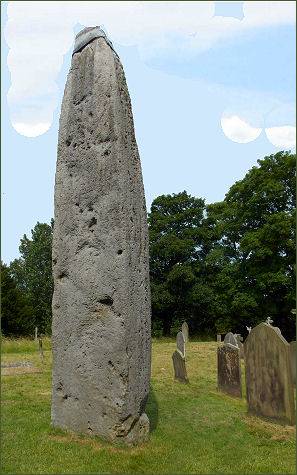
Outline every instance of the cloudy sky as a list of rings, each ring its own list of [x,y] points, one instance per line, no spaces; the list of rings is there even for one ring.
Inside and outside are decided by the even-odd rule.
[[[19,241],[24,233],[28,234],[37,221],[48,223],[53,215],[53,193],[59,113],[66,76],[70,66],[74,37],[84,26],[100,25],[108,35],[120,57],[124,67],[132,103],[137,140],[141,157],[148,211],[153,199],[160,194],[175,193],[185,190],[209,203],[221,200],[232,184],[243,177],[258,159],[282,149],[295,150],[295,1],[210,2],[204,1],[114,2],[12,1],[1,3],[2,15],[2,258],[6,263],[18,256]]]

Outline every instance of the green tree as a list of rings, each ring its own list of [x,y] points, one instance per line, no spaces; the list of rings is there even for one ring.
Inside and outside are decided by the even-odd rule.
[[[11,336],[32,335],[34,330],[33,311],[27,297],[22,290],[18,289],[8,266],[1,262],[1,330],[4,336]]]
[[[195,280],[195,276],[193,272],[193,262],[198,259],[201,251],[199,244],[202,234],[201,226],[205,205],[203,199],[192,197],[184,191],[177,194],[159,196],[153,201],[148,219],[149,225],[150,247],[150,268],[151,278],[153,326],[162,323],[164,333],[169,334],[171,328],[175,329],[185,318],[188,322],[191,312],[191,306],[189,296]]]
[[[226,330],[244,331],[246,324],[254,325],[270,316],[289,340],[295,333],[295,321],[290,311],[295,305],[294,293],[295,287],[295,223],[296,201],[295,191],[296,175],[295,155],[288,152],[280,152],[258,161],[258,166],[253,167],[242,180],[235,183],[226,195],[224,202],[208,206],[208,221],[213,224],[214,245],[207,258],[216,269],[217,275],[214,286],[229,312],[221,317],[227,323]]]
[[[46,333],[50,333],[51,327],[52,312],[51,307],[53,288],[51,253],[52,253],[52,245],[53,219],[50,225],[43,223],[37,223],[32,231],[32,238],[30,239],[24,234],[19,248],[21,257],[13,261],[10,266],[11,272],[17,283],[18,288],[26,293],[34,312],[34,325],[38,326],[40,332]]]

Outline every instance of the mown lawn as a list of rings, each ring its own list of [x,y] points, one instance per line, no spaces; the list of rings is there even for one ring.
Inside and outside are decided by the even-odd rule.
[[[65,474],[117,473],[130,474],[134,473],[167,474],[218,474],[229,473],[255,474],[262,473],[276,474],[295,473],[295,428],[276,424],[253,417],[247,416],[245,399],[239,400],[216,391],[216,342],[190,342],[187,347],[187,367],[190,383],[186,385],[174,381],[171,356],[176,344],[170,340],[153,341],[151,392],[146,412],[151,420],[150,440],[141,446],[129,448],[111,445],[97,437],[83,436],[51,428],[50,423],[51,376],[51,362],[50,339],[44,341],[45,359],[42,366],[35,341],[27,340],[2,340],[2,363],[17,361],[31,361],[41,372],[17,374],[2,376],[2,443],[1,472],[8,474]]]

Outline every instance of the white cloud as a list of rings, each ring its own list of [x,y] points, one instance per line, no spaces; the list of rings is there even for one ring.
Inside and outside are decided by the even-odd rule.
[[[14,128],[18,133],[27,137],[32,137],[30,138],[36,137],[43,134],[48,131],[51,125],[51,122],[43,123],[30,124],[26,123],[20,123],[16,122],[12,124]]]
[[[296,145],[296,127],[287,125],[286,126],[282,126],[267,128],[265,130],[268,140],[276,147],[282,149],[295,149]]]
[[[31,124],[36,122],[36,114],[40,115],[45,103],[47,112],[40,122],[46,123],[51,121],[57,102],[57,89],[56,80],[63,63],[63,56],[71,48],[74,38],[73,27],[79,23],[85,26],[104,25],[112,41],[125,45],[137,45],[143,60],[160,55],[167,55],[191,56],[214,47],[223,41],[239,35],[249,30],[276,25],[295,23],[295,2],[291,1],[244,2],[244,19],[240,22],[235,18],[214,16],[214,2],[204,1],[200,2],[178,1],[171,2],[157,1],[73,1],[10,1],[7,8],[8,19],[5,29],[5,38],[9,47],[8,65],[11,75],[11,86],[8,96],[9,107],[14,117],[13,123]],[[27,101],[31,101],[29,108]]]
[[[248,123],[239,117],[235,115],[228,117],[222,117],[221,122],[222,129],[225,135],[231,140],[238,143],[247,143],[253,141],[258,138],[261,133],[262,128],[257,128],[253,127]]]

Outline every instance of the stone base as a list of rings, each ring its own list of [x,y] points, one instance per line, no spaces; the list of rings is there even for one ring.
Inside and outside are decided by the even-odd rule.
[[[58,423],[52,422],[53,427],[77,433],[82,433],[87,434],[93,436],[98,436],[112,443],[117,442],[117,441],[129,446],[134,445],[138,445],[148,441],[149,437],[149,433],[150,425],[148,417],[145,413],[141,413],[143,414],[135,421],[132,416],[131,416],[122,422],[121,426],[115,427],[113,431],[108,434],[103,435],[100,431],[94,429],[91,431],[80,428],[75,425],[72,428],[70,424],[68,424],[67,427],[63,425]]]
[[[122,436],[117,436],[115,440],[120,440],[128,445],[138,445],[145,442],[149,440],[149,428],[150,426],[148,416],[143,412],[139,419],[134,423],[132,425],[127,433]]]

